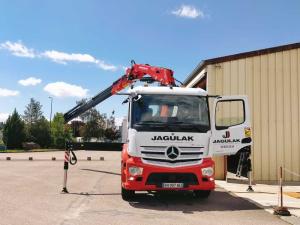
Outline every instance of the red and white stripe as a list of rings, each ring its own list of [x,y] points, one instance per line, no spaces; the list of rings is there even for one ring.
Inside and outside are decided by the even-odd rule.
[[[64,161],[66,162],[70,162],[69,161],[70,154],[69,151],[65,151],[65,157]]]

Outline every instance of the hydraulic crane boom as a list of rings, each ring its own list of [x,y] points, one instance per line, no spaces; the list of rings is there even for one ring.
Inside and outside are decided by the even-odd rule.
[[[125,74],[121,78],[116,81],[109,87],[103,91],[99,93],[87,102],[76,106],[64,114],[65,123],[66,123],[80,115],[108,98],[113,95],[127,87],[129,85],[138,80],[141,80],[145,75],[149,75],[152,79],[161,83],[161,85],[168,86],[175,86],[175,80],[173,76],[173,71],[170,69],[147,65],[149,64],[136,64],[133,60],[131,63],[131,68],[127,69]]]

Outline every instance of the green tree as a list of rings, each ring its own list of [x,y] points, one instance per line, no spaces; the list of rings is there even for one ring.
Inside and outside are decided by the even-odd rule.
[[[120,136],[120,134],[116,127],[115,123],[114,110],[111,115],[107,120],[106,118],[107,123],[106,121],[107,125],[106,128],[104,132],[104,135],[106,139],[113,141],[119,138]]]
[[[38,144],[42,147],[45,148],[45,147],[49,147],[51,143],[51,135],[49,123],[43,115],[42,108],[42,106],[39,101],[38,101],[33,98],[31,98],[29,103],[26,107],[24,113],[23,118],[25,122],[26,134],[26,140],[30,142],[34,142]]]
[[[120,132],[117,129],[109,127],[110,128],[105,129],[104,134],[105,138],[111,141],[117,140],[120,136]]]
[[[94,108],[90,110],[85,126],[83,126],[82,131],[83,140],[88,141],[92,138],[96,138],[98,139],[103,137],[104,136],[105,124],[105,115],[102,115]]]
[[[95,117],[98,111],[94,108],[92,108],[88,110],[79,115],[79,118],[85,123],[86,123],[91,120],[95,119]],[[88,100],[89,99],[84,98],[78,101],[76,101],[76,104],[79,105],[85,104]],[[103,117],[106,115],[98,113],[101,114],[99,115]]]
[[[43,115],[42,118],[37,121],[30,126],[29,132],[31,136],[31,141],[32,141],[39,144],[42,148],[45,148],[50,147],[51,143],[51,133],[49,123],[45,118]]]
[[[4,144],[3,139],[3,134],[4,122],[0,122],[0,145],[3,145]]]
[[[31,97],[30,102],[26,107],[24,113],[23,118],[26,124],[28,124],[30,126],[34,123],[38,121],[43,118],[42,106],[39,101],[36,101],[33,97],[32,99]]]
[[[53,147],[57,148],[62,149],[65,147],[65,142],[72,139],[72,133],[70,127],[65,125],[64,120],[63,114],[61,113],[56,113],[54,116],[51,127],[52,143]]]
[[[3,131],[3,140],[7,147],[8,148],[12,149],[13,148],[21,148],[22,146],[22,144],[25,140],[25,128],[24,123],[21,118],[17,111],[16,112],[16,108],[10,116],[9,116],[4,126]]]

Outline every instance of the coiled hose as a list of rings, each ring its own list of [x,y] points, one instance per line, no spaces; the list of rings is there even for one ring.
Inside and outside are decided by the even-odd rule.
[[[73,150],[70,150],[70,151],[72,155],[69,160],[69,162],[71,165],[75,165],[77,162],[77,158]]]

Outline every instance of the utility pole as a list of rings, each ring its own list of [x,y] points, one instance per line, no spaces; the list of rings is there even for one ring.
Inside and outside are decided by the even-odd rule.
[[[49,96],[50,102],[51,100],[50,113],[50,121],[49,119],[50,123],[50,129],[51,129],[52,115],[52,109],[53,101],[53,97]]]

